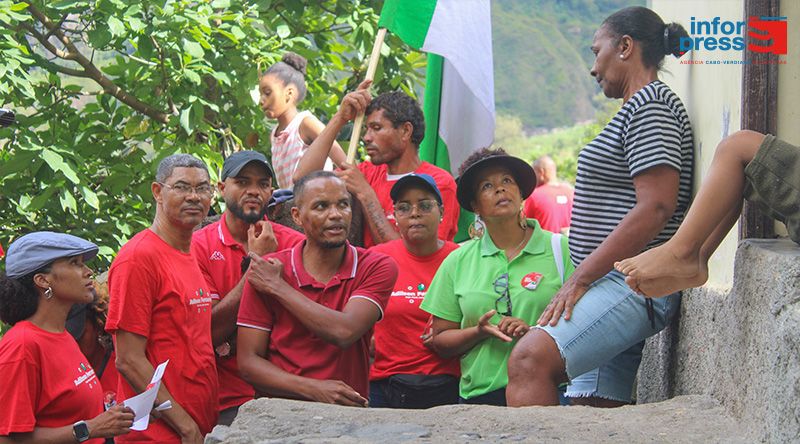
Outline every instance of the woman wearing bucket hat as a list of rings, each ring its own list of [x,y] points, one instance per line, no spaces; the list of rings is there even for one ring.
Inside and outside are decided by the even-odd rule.
[[[420,309],[419,305],[426,293],[433,277],[442,262],[459,245],[439,238],[439,226],[445,210],[441,193],[433,177],[427,174],[410,173],[397,180],[390,190],[394,208],[394,215],[401,238],[380,244],[370,248],[392,257],[398,264],[398,277],[386,308],[383,320],[375,325],[373,334],[375,358],[370,370],[370,407],[427,408],[441,405],[458,403],[459,363],[457,359],[442,359],[431,348],[429,314]]]
[[[501,149],[482,149],[468,158],[460,168],[456,197],[463,208],[471,209],[481,220],[486,229],[481,237],[468,242],[447,257],[436,274],[420,308],[433,314],[433,347],[444,357],[461,356],[460,395],[463,403],[505,405],[505,390],[507,383],[506,362],[517,339],[525,335],[572,271],[572,266],[566,254],[567,242],[565,237],[542,230],[537,221],[525,218],[522,208],[523,203],[535,187],[536,179],[529,165],[522,160],[511,156]]]
[[[5,405],[0,411],[0,441],[69,443],[80,442],[102,443],[103,439],[127,433],[135,416],[131,409],[120,405],[103,412],[103,390],[93,370],[65,326],[68,314],[73,304],[91,302],[93,298],[91,271],[83,262],[96,256],[99,248],[92,243],[72,235],[50,232],[34,232],[21,237],[10,245],[7,253],[5,274],[0,276],[0,320],[13,326],[0,340],[0,371],[5,381],[0,387],[0,397]]]

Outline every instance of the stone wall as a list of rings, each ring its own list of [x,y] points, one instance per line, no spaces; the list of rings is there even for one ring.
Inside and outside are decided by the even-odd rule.
[[[736,421],[727,415],[715,400],[701,396],[682,396],[664,402],[610,409],[598,409],[587,407],[528,407],[515,409],[476,405],[447,405],[424,410],[382,409],[367,409],[281,399],[260,398],[244,404],[231,427],[217,426],[205,439],[206,444],[330,443],[337,444],[362,443],[541,443],[716,443],[735,444],[752,442]]]
[[[679,395],[710,395],[720,401],[725,410],[744,425],[753,439],[771,442],[788,442],[800,440],[800,302],[800,247],[788,240],[748,240],[741,243],[737,251],[733,289],[727,293],[704,288],[688,291],[683,299],[680,318],[660,334],[648,340],[637,388],[639,402],[659,401]]]

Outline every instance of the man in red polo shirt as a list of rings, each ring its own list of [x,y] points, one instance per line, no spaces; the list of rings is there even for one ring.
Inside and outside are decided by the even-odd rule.
[[[343,181],[330,172],[316,171],[294,183],[295,205],[291,212],[295,222],[303,228],[307,239],[289,250],[284,250],[261,258],[250,252],[252,260],[243,292],[238,319],[238,363],[243,377],[259,391],[269,395],[354,406],[366,406],[368,397],[369,345],[373,325],[381,318],[397,277],[397,267],[393,260],[382,253],[372,252],[351,245],[346,241],[351,219],[350,196]]]
[[[213,191],[205,163],[187,153],[167,156],[160,164],[151,187],[156,204],[156,214],[151,227],[138,233],[124,245],[113,262],[109,272],[109,309],[105,329],[113,335],[117,355],[116,363],[119,374],[117,397],[121,401],[144,391],[148,386],[157,365],[169,359],[156,400],[157,405],[170,400],[173,407],[161,412],[161,419],[151,421],[146,430],[116,437],[116,442],[200,443],[216,424],[218,412],[218,380],[211,338],[211,302],[202,273],[190,250],[193,229],[208,212]]]
[[[295,180],[312,171],[322,169],[337,135],[347,122],[354,119],[358,113],[365,112],[366,126],[363,141],[370,160],[355,166],[345,164],[335,173],[346,182],[348,191],[356,197],[361,204],[365,222],[363,236],[364,248],[399,238],[390,191],[398,179],[410,173],[427,174],[433,177],[442,195],[444,211],[444,216],[438,231],[440,239],[452,241],[457,233],[460,210],[456,197],[456,184],[451,174],[419,158],[419,145],[424,136],[425,128],[423,112],[413,98],[399,91],[381,94],[373,100],[369,91],[370,82],[363,82],[357,90],[345,96],[338,111],[303,155],[294,174]]]
[[[267,205],[272,194],[273,172],[264,154],[253,151],[239,151],[225,159],[218,188],[227,208],[219,220],[195,232],[193,236],[191,249],[205,277],[213,307],[211,324],[212,340],[217,356],[217,367],[220,384],[219,401],[220,414],[218,424],[229,425],[233,422],[240,406],[254,397],[254,388],[241,378],[236,361],[236,319],[244,283],[242,262],[250,250],[260,256],[291,247],[305,238],[302,234],[290,228],[265,220]]]

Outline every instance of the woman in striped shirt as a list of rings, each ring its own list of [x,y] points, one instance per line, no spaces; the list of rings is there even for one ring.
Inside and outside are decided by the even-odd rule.
[[[689,36],[679,24],[665,24],[656,13],[644,7],[631,7],[618,11],[607,18],[595,34],[591,48],[596,57],[591,72],[608,98],[623,98],[623,106],[600,134],[581,151],[579,158],[569,245],[571,258],[577,268],[540,317],[537,328],[521,339],[509,360],[509,382],[507,393],[509,405],[557,405],[557,384],[570,381],[567,393],[573,404],[613,407],[629,403],[645,339],[663,329],[678,308],[680,294],[676,293],[652,303],[633,292],[625,283],[623,275],[613,269],[614,262],[665,242],[676,232],[690,201],[693,163],[693,146],[691,125],[681,101],[657,76],[666,54],[681,57],[680,38]]]

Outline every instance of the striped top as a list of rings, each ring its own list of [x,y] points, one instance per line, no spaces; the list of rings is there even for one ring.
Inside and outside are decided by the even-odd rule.
[[[284,130],[276,134],[277,126],[273,130],[270,137],[271,143],[271,159],[277,181],[276,188],[289,189],[293,187],[293,182],[292,177],[302,156],[309,147],[303,140],[300,134],[300,127],[305,118],[313,116],[310,112],[306,110],[298,113],[287,126]],[[333,165],[329,157],[325,164],[324,169],[329,171],[333,169]]]
[[[305,118],[312,114],[308,111],[302,111],[297,114],[287,126],[284,130],[276,134],[277,130],[277,125],[271,134],[271,156],[272,163],[277,180],[279,188],[292,188],[292,176],[302,155],[308,147],[301,137],[299,130],[301,124]]]
[[[637,92],[627,101],[599,135],[586,146],[579,155],[569,242],[571,260],[577,266],[599,246],[636,204],[636,197],[633,177],[657,165],[671,165],[680,172],[677,208],[664,228],[646,247],[651,248],[660,244],[672,237],[683,219],[691,199],[693,167],[693,140],[691,124],[681,100],[661,81],[654,81]]]

